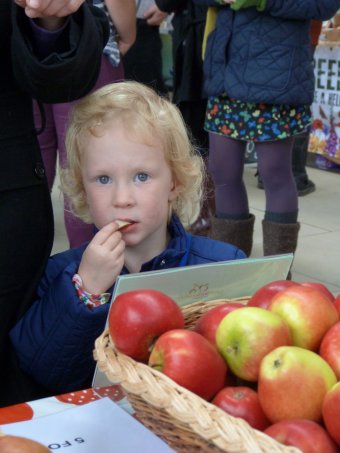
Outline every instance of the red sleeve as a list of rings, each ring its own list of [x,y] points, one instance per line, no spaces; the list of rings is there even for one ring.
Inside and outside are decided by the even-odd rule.
[[[312,20],[311,23],[310,31],[311,39],[311,44],[315,46],[318,44],[319,36],[321,32],[322,25],[322,21],[314,20]]]

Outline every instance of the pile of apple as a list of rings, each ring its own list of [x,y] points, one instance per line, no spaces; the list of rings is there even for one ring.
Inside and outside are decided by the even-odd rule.
[[[234,416],[242,418],[254,428],[262,431],[283,444],[297,447],[304,453],[334,453],[340,450],[340,295],[335,298],[323,284],[311,282],[299,283],[280,279],[263,286],[250,298],[247,305],[235,302],[226,302],[203,313],[194,326],[186,327],[183,312],[172,298],[161,292],[151,289],[129,291],[117,297],[111,307],[109,315],[109,330],[111,338],[117,350],[160,371],[182,386]]]

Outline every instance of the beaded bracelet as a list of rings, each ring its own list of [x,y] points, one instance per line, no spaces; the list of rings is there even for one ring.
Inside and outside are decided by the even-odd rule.
[[[82,280],[79,274],[75,274],[72,279],[75,288],[78,296],[81,301],[88,307],[92,309],[108,302],[111,296],[111,293],[93,294],[89,293],[84,290]]]

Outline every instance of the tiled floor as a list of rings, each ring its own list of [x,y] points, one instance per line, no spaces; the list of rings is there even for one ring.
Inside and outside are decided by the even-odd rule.
[[[315,182],[317,189],[314,193],[299,198],[299,218],[301,225],[298,247],[295,255],[292,272],[292,278],[296,281],[315,281],[324,283],[334,294],[340,293],[340,174],[312,168],[308,168],[309,178]],[[256,216],[254,243],[252,257],[262,256],[262,234],[261,223],[264,212],[264,192],[256,187],[257,180],[254,176],[255,170],[255,165],[246,165],[245,170],[245,179],[248,191],[251,210]],[[63,221],[63,203],[59,192],[56,188],[52,193],[55,215],[55,240],[53,253],[65,250],[68,246]]]

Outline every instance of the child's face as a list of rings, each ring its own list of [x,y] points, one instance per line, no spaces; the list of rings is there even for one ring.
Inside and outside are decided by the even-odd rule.
[[[160,143],[156,141],[152,147],[136,140],[131,142],[128,134],[123,127],[113,124],[106,128],[104,134],[99,137],[90,136],[86,143],[82,159],[82,176],[88,204],[93,221],[99,229],[111,222],[120,219],[133,223],[123,230],[123,236],[127,247],[131,246],[144,245],[160,252],[165,246],[169,208],[169,202],[176,198],[176,189],[174,180]]]

